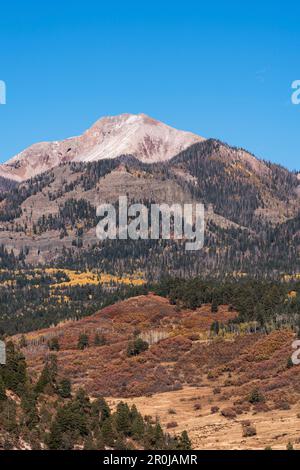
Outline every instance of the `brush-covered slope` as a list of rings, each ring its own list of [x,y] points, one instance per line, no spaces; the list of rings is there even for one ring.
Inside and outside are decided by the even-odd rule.
[[[191,310],[178,303],[173,305],[165,298],[152,294],[134,297],[105,308],[96,314],[77,321],[69,321],[54,327],[25,334],[21,342],[33,378],[37,377],[50,351],[49,346],[55,337],[59,345],[59,351],[52,351],[57,357],[59,369],[62,375],[70,378],[75,388],[84,387],[92,396],[138,396],[174,390],[193,385],[201,388],[201,384],[207,379],[222,389],[217,393],[224,394],[224,403],[230,398],[242,406],[253,389],[259,388],[272,408],[285,401],[291,404],[300,399],[300,390],[298,384],[300,368],[290,366],[288,360],[293,351],[292,344],[296,334],[287,327],[280,330],[274,329],[265,334],[258,322],[231,323],[240,313],[227,305],[219,305],[216,312],[209,303]],[[148,343],[149,349],[133,353],[130,345],[137,337]],[[83,333],[87,339],[84,347],[80,346],[80,338]],[[17,343],[22,339],[20,335],[13,338]]]

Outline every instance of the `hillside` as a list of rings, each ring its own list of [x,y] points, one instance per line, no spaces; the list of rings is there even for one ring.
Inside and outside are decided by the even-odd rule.
[[[150,294],[147,296],[134,297],[106,308],[94,315],[75,322],[70,321],[56,327],[31,333],[25,335],[27,346],[24,350],[29,367],[34,373],[40,370],[48,352],[47,341],[53,337],[59,337],[60,350],[58,354],[58,364],[61,371],[72,378],[77,386],[84,384],[89,393],[106,395],[119,394],[121,390],[129,396],[139,394],[171,390],[180,385],[170,369],[160,364],[165,354],[167,362],[167,356],[178,354],[178,348],[188,351],[193,341],[184,336],[189,332],[199,330],[208,331],[213,320],[209,306],[204,306],[196,311],[187,310],[177,313],[175,306],[170,305],[167,299]],[[127,357],[126,352],[127,344],[136,331],[140,332],[143,338],[156,342],[157,338],[165,338],[164,346],[168,349],[163,353],[155,343],[145,361]],[[90,339],[91,347],[83,351],[77,350],[78,338],[83,331]],[[237,315],[233,312],[228,312],[228,307],[223,306],[215,317],[223,323]],[[100,348],[93,346],[94,337],[97,332],[105,337],[105,344]],[[101,374],[99,374],[99,351],[101,351]],[[181,330],[185,335],[180,334]]]
[[[243,150],[230,147],[216,140],[208,140],[193,145],[165,163],[143,163],[130,156],[90,163],[72,163],[61,165],[46,173],[20,185],[6,194],[1,203],[0,226],[0,243],[6,251],[30,265],[52,265],[74,269],[93,268],[120,274],[125,271],[133,274],[140,270],[147,279],[155,279],[166,273],[192,276],[201,273],[224,273],[243,272],[267,275],[293,274],[299,272],[299,180],[296,175],[279,166],[261,161]],[[115,203],[120,195],[128,194],[130,202],[157,203],[180,203],[203,202],[206,208],[205,246],[201,252],[185,252],[183,243],[173,241],[108,241],[99,244],[95,229],[97,224],[96,207],[105,201]]]
[[[178,432],[187,429],[195,448],[262,448],[269,446],[284,449],[290,440],[297,446],[300,391],[298,384],[300,370],[298,366],[291,367],[288,360],[291,355],[291,344],[295,336],[289,327],[271,331],[268,336],[252,323],[241,324],[239,329],[225,328],[239,313],[225,305],[220,305],[214,313],[210,305],[206,304],[192,310],[172,304],[165,298],[150,294],[129,299],[106,308],[94,315],[75,322],[70,321],[53,328],[37,331],[13,338],[15,342],[20,343],[27,362],[32,380],[36,381],[50,352],[48,345],[59,343],[59,350],[50,346],[57,359],[58,369],[61,375],[69,378],[75,390],[83,386],[90,396],[95,398],[105,395],[113,409],[122,399],[137,404],[144,414],[160,417],[164,429]],[[129,345],[133,340],[138,337],[149,343],[149,349],[131,355]],[[86,335],[89,343],[78,349],[78,342],[82,334]],[[245,433],[254,427],[256,433],[245,437]],[[217,323],[221,326],[217,331],[213,325]],[[227,438],[228,431],[232,432],[231,438]]]
[[[177,450],[191,450],[191,442],[186,431],[178,434],[164,432],[158,419],[154,419],[142,415],[135,406],[121,402],[112,410],[104,398],[91,399],[82,388],[74,392],[69,379],[63,377],[58,369],[55,355],[49,355],[37,382],[33,383],[28,373],[26,361],[18,348],[10,341],[6,343],[7,357],[6,365],[0,365],[0,450],[131,450],[154,449]]]

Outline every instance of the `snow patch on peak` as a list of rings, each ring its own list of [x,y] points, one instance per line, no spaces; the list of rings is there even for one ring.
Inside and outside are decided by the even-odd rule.
[[[156,162],[168,160],[193,144],[200,142],[205,139],[192,133],[175,129],[142,113],[140,114],[123,114],[101,118],[89,129],[80,136],[67,139],[62,141],[46,142],[35,144],[14,157],[5,164],[0,166],[0,176],[20,181],[28,179],[66,162],[91,162],[106,159],[112,159],[124,155],[132,155],[144,162]]]

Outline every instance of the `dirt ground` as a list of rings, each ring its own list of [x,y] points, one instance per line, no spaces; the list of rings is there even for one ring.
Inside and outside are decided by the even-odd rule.
[[[214,449],[218,450],[241,449],[264,449],[269,446],[273,449],[286,449],[287,444],[291,442],[295,449],[300,449],[300,405],[293,405],[290,410],[273,410],[256,414],[252,411],[246,412],[234,419],[225,418],[218,412],[212,415],[211,406],[217,406],[221,410],[231,405],[227,402],[221,402],[213,393],[212,387],[206,385],[202,387],[186,387],[182,390],[155,394],[150,397],[138,397],[129,399],[115,398],[108,398],[108,401],[113,408],[121,399],[130,405],[134,403],[142,414],[159,418],[163,427],[167,430],[167,423],[179,423],[176,427],[169,428],[168,432],[177,434],[184,430],[188,431],[194,449]],[[242,421],[249,420],[256,429],[258,435],[245,438],[243,434]]]

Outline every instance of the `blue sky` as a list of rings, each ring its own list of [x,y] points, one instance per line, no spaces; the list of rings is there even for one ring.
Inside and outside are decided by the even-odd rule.
[[[206,137],[214,137],[248,149],[258,156],[300,170],[299,140],[300,107],[291,104],[291,83],[300,77],[300,55],[299,4],[280,1],[216,1],[212,2],[190,1],[154,1],[148,2],[126,1],[103,2],[99,1],[29,1],[2,2],[0,16],[0,80],[5,80],[7,87],[7,104],[0,107],[0,161],[4,161],[34,142],[60,139],[79,134],[102,116],[126,112],[135,113],[143,112],[176,127],[195,132]]]

